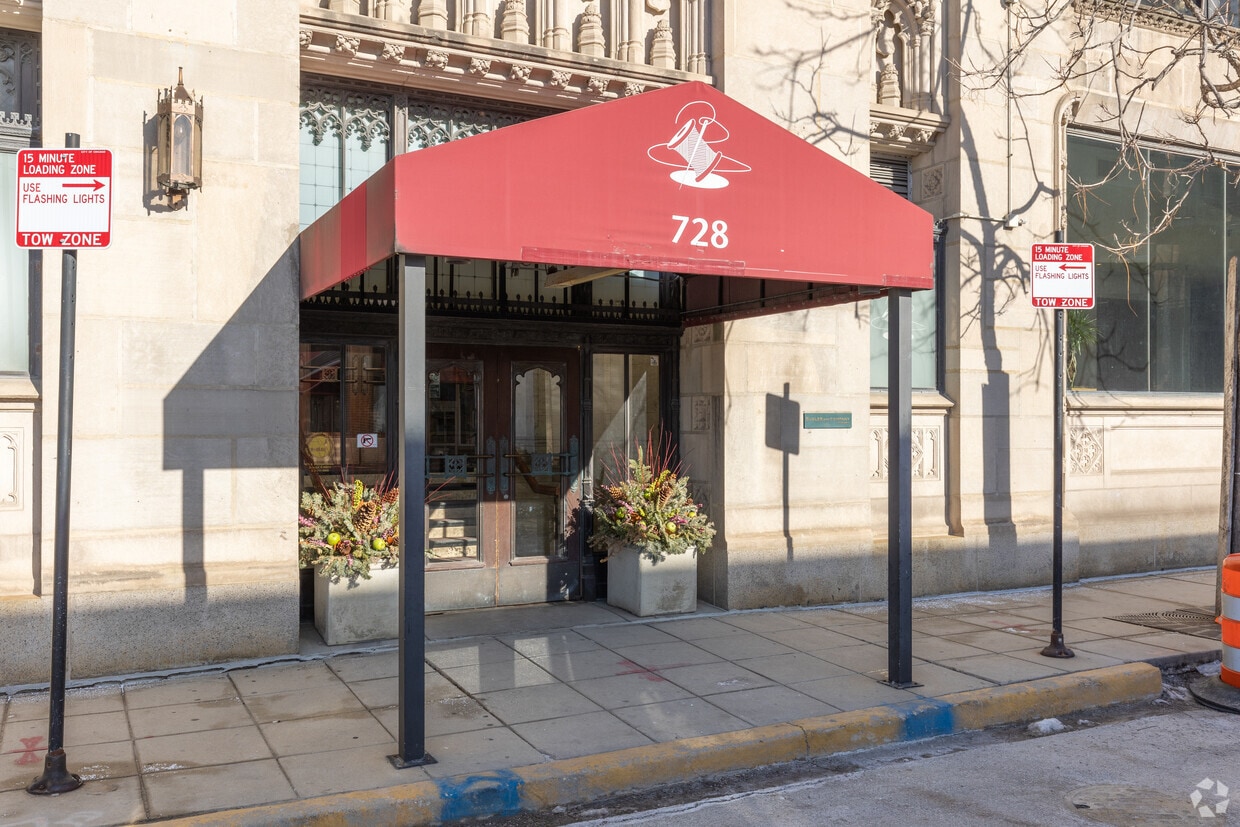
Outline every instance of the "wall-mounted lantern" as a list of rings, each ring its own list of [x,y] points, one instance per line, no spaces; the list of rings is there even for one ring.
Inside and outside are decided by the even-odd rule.
[[[203,105],[201,98],[196,101],[184,86],[181,67],[179,68],[177,86],[160,91],[157,109],[157,182],[166,191],[173,207],[179,206],[190,190],[201,187]]]

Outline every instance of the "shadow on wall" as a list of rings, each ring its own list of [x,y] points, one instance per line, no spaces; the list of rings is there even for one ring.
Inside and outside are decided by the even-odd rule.
[[[789,457],[799,453],[800,430],[801,426],[800,403],[790,398],[790,383],[783,383],[783,396],[766,393],[765,438],[766,447],[782,452],[781,478],[782,516],[787,559],[790,563],[794,558],[794,543],[790,525],[790,480]]]
[[[229,612],[246,605],[249,622],[264,629],[266,642],[251,641],[250,654],[296,651],[298,618],[296,520],[296,486],[282,486],[282,475],[230,475],[231,482],[222,491],[206,472],[216,470],[229,474],[234,469],[297,469],[298,257],[296,242],[289,246],[163,400],[163,469],[181,471],[182,505],[182,562],[185,590],[184,605],[197,616],[176,618],[175,628],[188,631],[190,627],[221,632],[238,622]],[[227,599],[216,602],[222,583],[204,597],[194,591],[209,586],[208,547],[221,559],[242,566],[254,564],[253,578],[231,577]],[[212,648],[185,649],[185,661],[211,660]],[[287,565],[287,578],[267,574]],[[245,549],[265,547],[263,555],[247,554]]]

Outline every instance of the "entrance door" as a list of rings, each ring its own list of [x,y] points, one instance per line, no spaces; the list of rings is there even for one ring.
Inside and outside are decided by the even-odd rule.
[[[427,345],[427,561],[426,604],[429,611],[574,599],[580,596],[582,536],[573,529],[581,492],[579,354],[574,350]]]

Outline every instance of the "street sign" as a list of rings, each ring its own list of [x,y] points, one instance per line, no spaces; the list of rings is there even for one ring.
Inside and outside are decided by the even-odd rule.
[[[1092,244],[1033,244],[1031,258],[1031,293],[1033,306],[1037,308],[1076,309],[1091,309],[1094,305],[1094,250]]]
[[[16,230],[16,244],[22,248],[101,248],[110,246],[112,186],[112,152],[104,149],[23,149],[18,152]]]

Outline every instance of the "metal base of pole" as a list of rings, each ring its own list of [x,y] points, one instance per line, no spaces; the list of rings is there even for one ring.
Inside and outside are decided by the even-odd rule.
[[[421,759],[404,760],[398,755],[392,755],[388,756],[389,762],[397,769],[403,769],[434,764],[438,762],[429,753],[425,753]]]
[[[52,795],[64,793],[75,790],[81,786],[83,782],[79,776],[68,772],[65,753],[63,749],[49,751],[45,759],[45,768],[43,774],[34,780],[27,788],[27,792],[37,795]]]
[[[1039,653],[1043,656],[1057,658],[1070,658],[1075,657],[1075,653],[1065,646],[1062,632],[1052,631],[1050,643]]]
[[[878,683],[897,689],[908,689],[921,687],[924,685],[915,681],[902,682],[883,680],[879,680]]]

